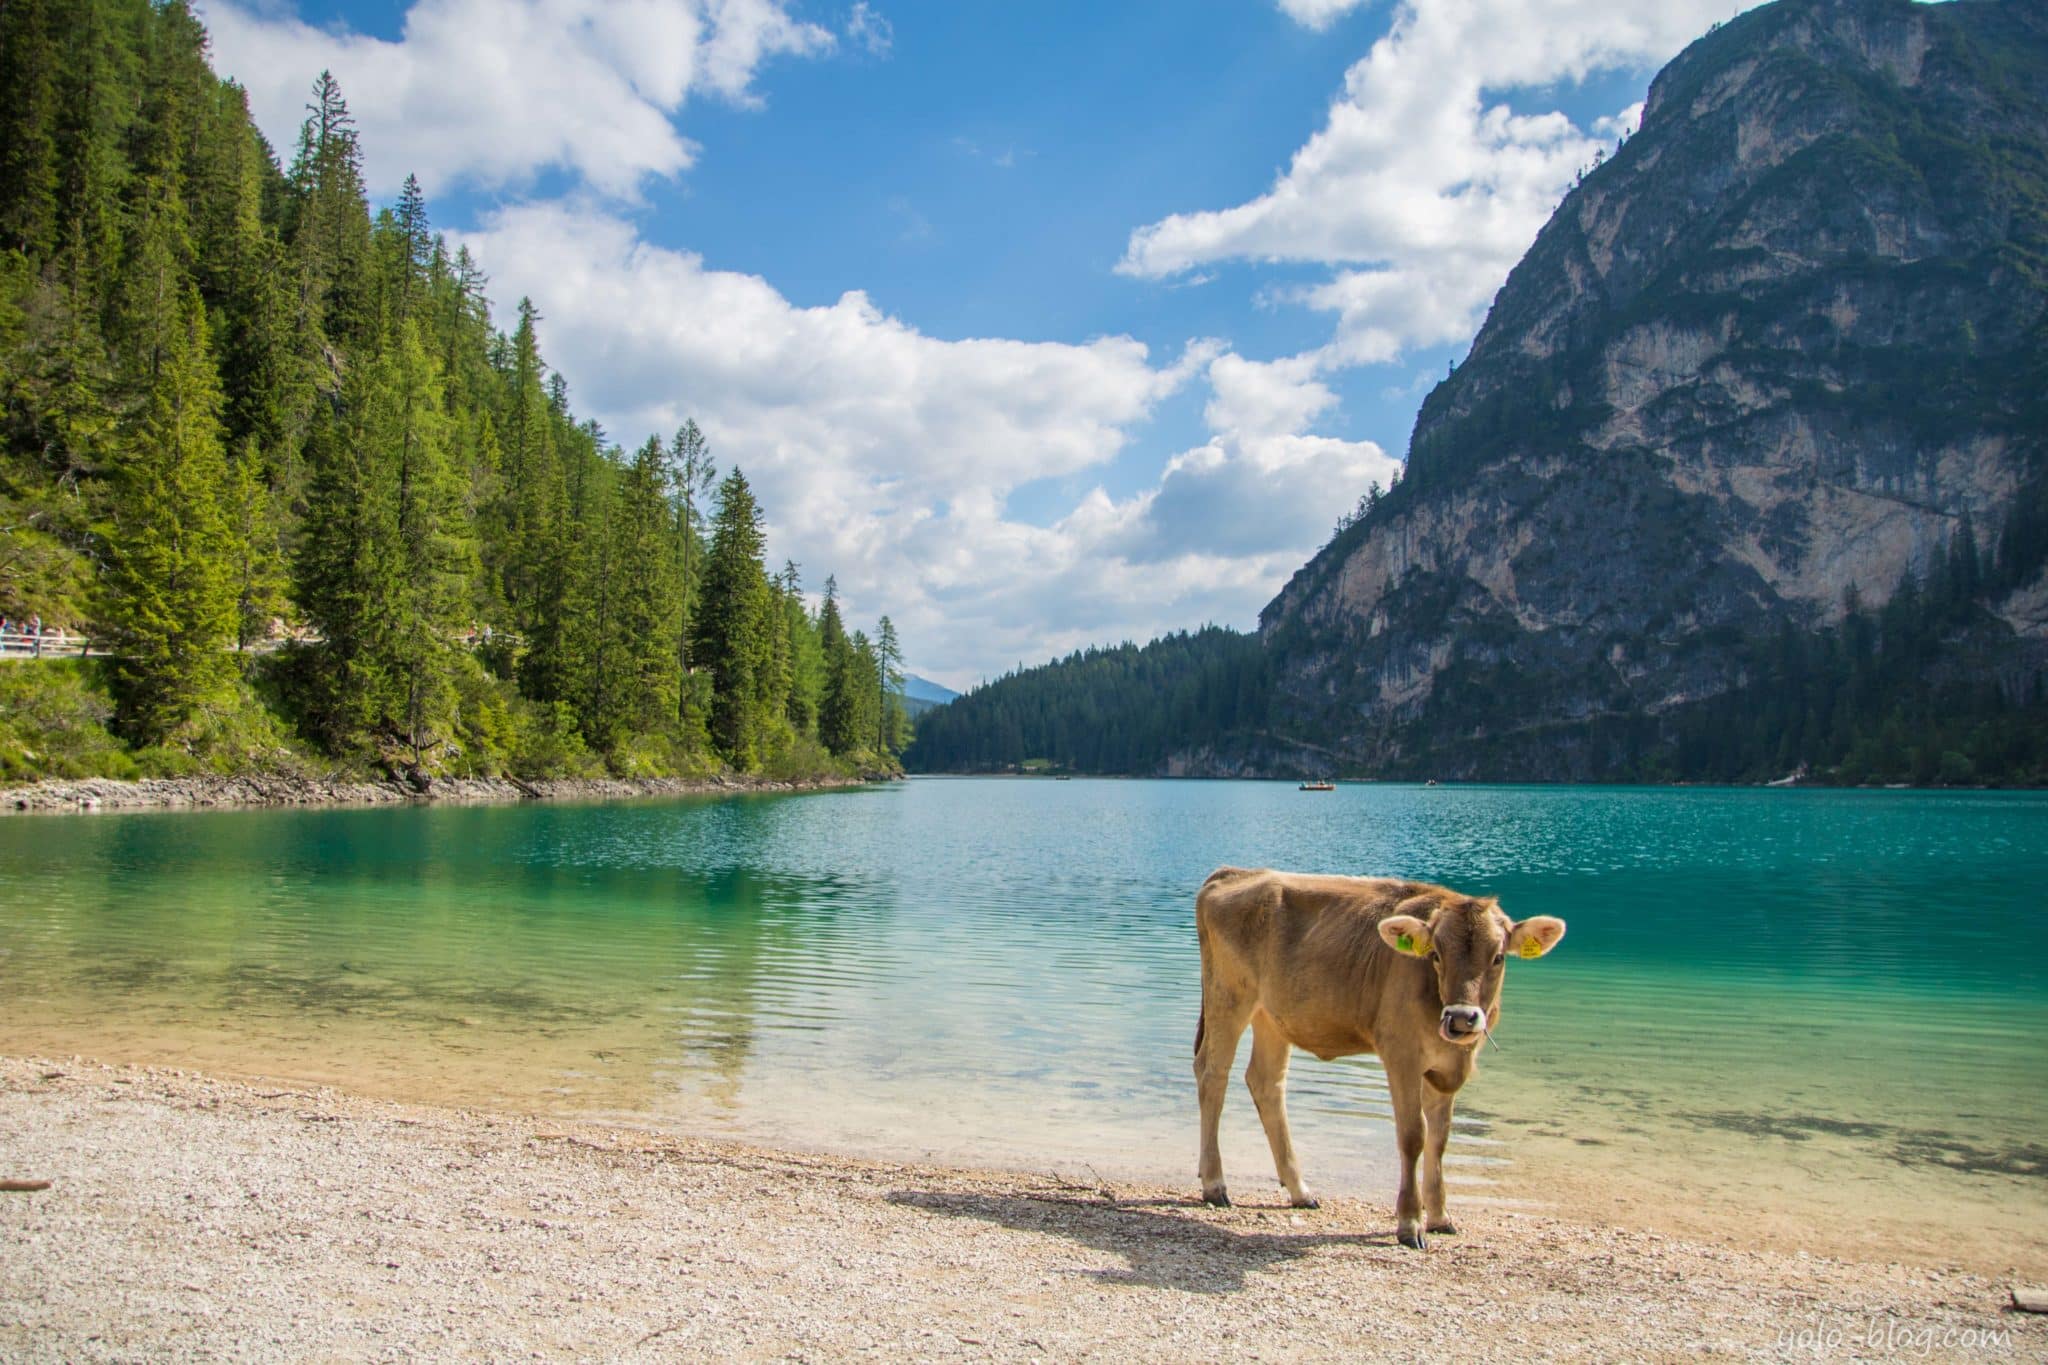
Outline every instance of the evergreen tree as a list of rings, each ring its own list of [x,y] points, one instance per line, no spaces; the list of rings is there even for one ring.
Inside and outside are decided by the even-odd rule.
[[[185,291],[181,323],[167,337],[143,412],[121,447],[116,510],[106,537],[108,559],[107,596],[101,617],[116,657],[118,720],[125,732],[144,742],[162,742],[233,677],[232,659],[224,650],[233,632],[234,599],[228,575],[232,541],[222,511],[226,474],[219,427],[220,404],[204,308],[195,291]]]
[[[346,346],[365,346],[373,340],[375,328],[371,293],[369,216],[363,188],[360,148],[351,114],[331,72],[323,71],[317,80],[287,182],[285,230],[299,277],[302,304],[330,341]]]
[[[659,438],[651,436],[624,469],[614,502],[610,539],[616,572],[618,650],[613,716],[600,723],[616,731],[652,731],[666,728],[680,706],[682,607],[679,572],[670,550],[670,510],[666,494],[665,453]]]
[[[96,295],[101,278],[118,258],[118,196],[125,163],[119,146],[120,92],[116,72],[118,46],[98,2],[66,7],[70,19],[56,82],[58,104],[53,133],[55,199],[58,215],[55,246],[74,293]]]
[[[792,732],[798,736],[817,737],[820,704],[824,688],[824,656],[816,625],[804,606],[798,567],[793,561],[786,561],[778,585],[788,652],[790,681],[785,713]]]
[[[305,453],[310,476],[296,562],[294,596],[321,641],[306,670],[302,710],[326,747],[339,754],[360,751],[389,709],[392,688],[385,645],[396,632],[398,558],[394,543],[397,520],[388,484],[378,476],[377,462],[361,431],[368,371],[352,381],[352,393],[317,405]]]
[[[48,256],[56,240],[58,212],[57,146],[58,103],[55,79],[60,67],[43,0],[10,0],[0,8],[0,248],[13,248],[35,256]]]
[[[846,634],[837,601],[836,577],[828,576],[818,626],[823,673],[823,685],[819,708],[818,731],[820,741],[835,755],[853,753],[860,745],[858,680],[852,645]]]
[[[687,675],[691,662],[688,653],[701,577],[702,518],[716,480],[716,467],[709,454],[708,444],[694,420],[688,420],[674,435],[668,451],[668,477],[673,497],[682,617],[682,628],[679,638],[679,664]]]
[[[877,700],[878,728],[876,747],[878,753],[889,754],[900,752],[907,742],[909,726],[904,697],[903,659],[899,640],[891,619],[885,614],[880,618],[875,645],[875,652],[880,689]]]
[[[456,636],[465,619],[475,556],[460,483],[448,460],[439,371],[409,319],[376,367],[365,431],[393,488],[397,599],[389,669],[397,690],[391,725],[416,767],[451,739],[455,726]]]
[[[223,507],[231,551],[229,570],[235,603],[235,641],[238,651],[268,635],[271,622],[289,611],[287,596],[289,578],[282,548],[283,510],[265,481],[262,454],[253,438],[248,438],[229,465]]]
[[[710,673],[713,690],[709,729],[715,750],[734,767],[743,771],[753,769],[764,755],[764,743],[772,733],[772,717],[768,710],[774,650],[770,592],[762,560],[763,540],[758,507],[742,472],[734,467],[718,488],[718,509],[694,628],[697,665]]]
[[[141,390],[153,386],[166,354],[184,329],[183,298],[190,276],[191,247],[186,234],[185,213],[173,178],[159,174],[139,183],[128,212],[129,224],[121,274],[107,331],[120,356],[123,378]]]

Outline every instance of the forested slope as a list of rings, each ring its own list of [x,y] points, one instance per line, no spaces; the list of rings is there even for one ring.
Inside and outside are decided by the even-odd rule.
[[[886,765],[903,738],[894,629],[848,632],[833,593],[810,610],[792,564],[772,575],[763,564],[762,514],[739,470],[720,471],[694,422],[626,448],[571,410],[566,382],[542,358],[539,317],[526,303],[502,330],[487,305],[485,264],[446,246],[414,181],[394,205],[371,210],[352,118],[333,79],[310,71],[308,119],[282,163],[251,122],[242,90],[209,70],[203,26],[184,2],[6,0],[0,22],[0,614],[88,636],[103,662],[0,665],[0,778],[328,763],[409,773],[641,774]]]

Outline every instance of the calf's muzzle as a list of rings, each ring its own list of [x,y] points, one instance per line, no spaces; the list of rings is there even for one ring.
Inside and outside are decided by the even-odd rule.
[[[1447,1041],[1457,1043],[1475,1041],[1484,1035],[1486,1024],[1485,1013],[1479,1006],[1465,1004],[1444,1006],[1440,1019],[1440,1034]]]

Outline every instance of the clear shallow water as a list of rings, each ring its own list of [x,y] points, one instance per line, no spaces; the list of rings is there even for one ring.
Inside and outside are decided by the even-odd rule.
[[[1522,1194],[1514,1175],[1535,1166],[1583,1182],[1582,1165],[1820,1218],[1909,1198],[2015,1207],[2039,1223],[2048,1205],[2048,802],[2038,795],[1362,786],[1304,795],[1288,784],[930,779],[844,795],[594,805],[154,814],[0,820],[0,1047],[144,1059],[314,1079],[418,1099],[534,1107],[755,1139],[1180,1181],[1192,1175],[1194,1125],[1190,1051],[1198,997],[1191,897],[1219,863],[1418,876],[1501,897],[1513,915],[1561,914],[1571,932],[1550,959],[1511,966],[1500,1039],[1461,1103],[1458,1177],[1470,1193]],[[1312,1182],[1383,1198],[1392,1156],[1383,1091],[1371,1059],[1326,1064],[1298,1055],[1290,1088],[1298,1144]],[[1226,1109],[1226,1162],[1241,1193],[1270,1188],[1272,1166],[1241,1087]]]

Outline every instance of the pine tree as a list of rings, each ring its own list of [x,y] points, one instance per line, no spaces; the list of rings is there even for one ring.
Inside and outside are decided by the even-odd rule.
[[[254,438],[247,438],[229,464],[223,506],[231,554],[229,570],[235,603],[235,645],[241,651],[268,635],[271,622],[287,612],[289,579],[282,546],[284,512],[265,480],[263,455]]]
[[[617,665],[616,724],[625,731],[649,731],[666,727],[680,706],[682,610],[680,575],[669,549],[670,510],[666,494],[665,453],[658,437],[650,437],[623,472],[614,503],[611,536],[617,573],[617,624],[621,646]]]
[[[384,645],[397,630],[398,562],[393,543],[397,520],[389,486],[378,475],[377,462],[360,429],[368,371],[352,379],[349,392],[318,404],[309,431],[305,453],[310,475],[294,571],[294,595],[307,620],[322,639],[307,663],[301,709],[326,748],[335,753],[360,752],[389,708],[392,687]]]
[[[899,753],[907,744],[909,727],[904,698],[903,658],[899,640],[891,619],[885,614],[880,618],[875,647],[880,694],[877,699],[878,729],[876,747],[879,754]]]
[[[713,747],[734,769],[750,770],[760,761],[772,721],[765,704],[771,684],[773,645],[770,594],[762,561],[763,538],[758,507],[742,472],[735,467],[719,486],[719,508],[706,565],[695,628],[696,658],[713,680],[710,731]]]
[[[701,552],[703,510],[708,503],[716,480],[716,467],[709,454],[708,444],[694,420],[688,420],[674,435],[668,453],[668,478],[673,498],[683,627],[679,638],[679,663],[686,675],[692,665],[688,653],[701,575]]]
[[[375,325],[370,275],[370,224],[361,171],[361,153],[352,118],[332,73],[323,70],[316,82],[287,182],[285,229],[299,275],[302,305],[328,339],[345,347],[366,346],[374,340]]]
[[[837,600],[836,578],[828,575],[818,626],[824,676],[818,723],[819,738],[830,752],[841,755],[854,752],[861,746],[859,681],[853,647],[845,632]]]
[[[120,357],[124,379],[142,390],[154,385],[165,356],[185,327],[182,302],[190,277],[191,246],[186,233],[185,211],[172,178],[159,174],[139,183],[128,211],[126,250],[106,335]]]
[[[58,120],[57,76],[59,63],[43,0],[11,0],[0,8],[0,248],[15,248],[37,258],[47,258],[55,247],[58,220],[56,131]]]
[[[817,736],[819,708],[824,688],[824,660],[817,627],[804,605],[798,567],[793,561],[785,561],[779,585],[790,666],[790,684],[784,713],[795,735],[813,737]]]
[[[394,215],[399,241],[399,263],[398,313],[400,317],[410,317],[426,288],[433,246],[423,194],[416,175],[407,174]]]
[[[438,367],[425,349],[412,321],[402,323],[394,346],[381,358],[373,384],[374,400],[364,426],[392,482],[398,598],[394,611],[389,670],[398,691],[391,726],[417,768],[450,741],[456,724],[456,636],[466,616],[474,552],[459,480],[447,460],[445,419]]]
[[[55,201],[58,207],[56,246],[66,279],[75,294],[97,297],[102,278],[118,258],[118,194],[125,171],[119,145],[120,93],[114,70],[117,45],[98,2],[67,7],[69,21],[57,83],[57,110],[53,134]]]
[[[232,659],[224,648],[233,635],[234,603],[229,573],[231,537],[221,510],[226,478],[219,428],[219,399],[204,307],[195,290],[185,290],[180,323],[167,337],[143,413],[122,445],[115,516],[106,536],[108,559],[107,596],[101,617],[114,650],[118,722],[126,733],[147,744],[165,740],[233,676]]]

